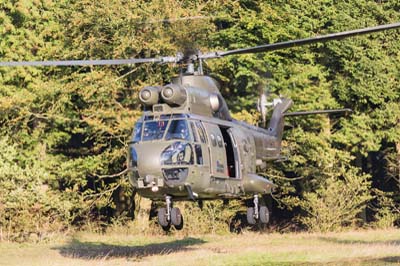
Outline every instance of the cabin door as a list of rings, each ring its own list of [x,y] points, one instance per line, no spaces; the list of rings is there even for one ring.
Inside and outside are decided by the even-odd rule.
[[[234,132],[232,128],[228,128],[220,126],[220,128],[223,138],[225,148],[227,165],[228,172],[228,176],[231,178],[241,178],[240,163],[240,159],[238,147]]]

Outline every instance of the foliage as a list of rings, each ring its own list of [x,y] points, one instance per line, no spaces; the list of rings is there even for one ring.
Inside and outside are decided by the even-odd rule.
[[[200,209],[198,205],[194,203],[188,203],[184,204],[184,212],[186,223],[184,230],[187,233],[195,232],[199,234],[205,234],[209,233],[216,234],[222,234],[227,232],[231,225],[231,223],[236,214],[241,211],[244,213],[243,205],[240,201],[232,200],[227,204],[224,204],[220,201],[205,201],[204,206]]]
[[[332,177],[326,180],[319,188],[312,192],[308,192],[304,194],[304,198],[298,203],[308,215],[300,218],[300,221],[313,231],[322,231],[322,232],[338,230],[344,226],[354,225],[357,221],[361,220],[359,216],[362,211],[365,210],[367,203],[372,197],[369,192],[370,184],[366,175],[359,175],[355,169],[350,169],[342,179],[337,177]]]
[[[18,147],[10,143],[7,137],[0,138],[0,208],[1,212],[0,221],[0,239],[5,240],[17,240],[21,241],[29,238],[38,239],[45,239],[49,233],[65,230],[69,225],[72,219],[70,212],[72,208],[72,201],[61,197],[54,192],[48,184],[50,174],[44,170],[39,162],[32,162],[28,164],[22,165],[21,161],[17,160]]]
[[[376,211],[374,225],[377,228],[386,229],[391,228],[395,226],[396,222],[400,221],[400,210],[398,205],[395,201],[392,196],[387,193],[378,192],[377,199],[377,204],[375,204],[374,208]]]

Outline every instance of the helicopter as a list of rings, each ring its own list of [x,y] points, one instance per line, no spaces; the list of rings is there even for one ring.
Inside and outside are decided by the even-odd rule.
[[[303,115],[348,112],[352,110],[346,109],[287,112],[294,103],[291,99],[280,97],[268,103],[265,96],[260,98],[258,105],[262,117],[265,121],[267,108],[271,107],[273,111],[266,128],[254,126],[232,118],[227,104],[220,91],[220,86],[217,80],[203,73],[203,61],[242,54],[267,52],[320,42],[335,40],[392,29],[400,28],[400,23],[389,24],[313,37],[232,50],[202,53],[192,50],[172,56],[153,58],[145,58],[93,60],[37,61],[0,62],[0,67],[13,66],[60,66],[111,65],[149,63],[172,63],[187,67],[186,71],[173,78],[170,84],[144,87],[139,93],[139,99],[144,108],[143,115],[136,123],[128,146],[127,161],[130,182],[138,194],[154,201],[165,201],[165,206],[157,210],[158,223],[165,231],[169,231],[172,225],[177,230],[182,230],[184,222],[181,210],[173,205],[177,201],[195,201],[200,204],[205,200],[222,200],[239,199],[247,202],[246,218],[249,225],[266,224],[270,221],[270,211],[262,197],[273,192],[275,185],[267,178],[256,174],[267,168],[267,162],[283,160],[281,153],[285,117]]]

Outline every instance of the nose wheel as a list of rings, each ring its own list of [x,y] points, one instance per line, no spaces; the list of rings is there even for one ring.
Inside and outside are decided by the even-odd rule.
[[[158,211],[158,222],[162,229],[167,232],[170,230],[172,224],[174,226],[176,230],[181,230],[183,227],[183,217],[179,208],[173,207],[172,200],[171,196],[166,196],[166,208],[159,208]]]
[[[267,224],[269,221],[269,211],[267,207],[265,206],[259,206],[259,200],[258,195],[254,195],[253,204],[255,205],[252,207],[248,207],[247,210],[247,220],[248,224],[253,225],[255,225],[258,221],[262,224]]]

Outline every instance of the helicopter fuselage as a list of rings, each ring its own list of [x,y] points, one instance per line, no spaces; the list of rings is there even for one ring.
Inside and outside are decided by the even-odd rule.
[[[266,166],[265,161],[278,159],[280,155],[281,141],[283,126],[283,114],[291,104],[290,100],[283,99],[281,106],[275,109],[270,122],[269,128],[265,129],[232,119],[214,80],[210,76],[182,76],[172,84],[161,88],[150,87],[150,93],[146,88],[142,90],[140,97],[145,104],[148,99],[153,110],[146,111],[136,124],[129,148],[129,155],[130,181],[140,195],[155,200],[164,199],[167,194],[177,200],[191,200],[240,198],[251,195],[271,193],[274,186],[267,178],[257,175],[257,170],[263,170]],[[168,99],[160,100],[155,94],[159,94],[161,98],[172,98],[174,101]]]

